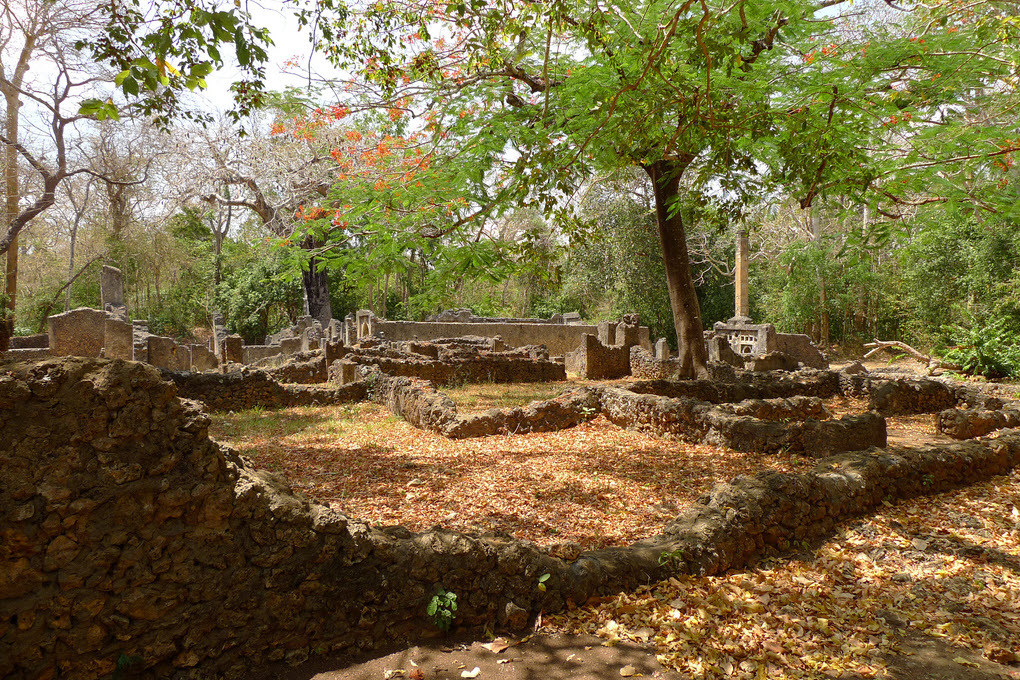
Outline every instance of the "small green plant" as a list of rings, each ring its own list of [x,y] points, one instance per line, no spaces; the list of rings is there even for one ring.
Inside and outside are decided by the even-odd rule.
[[[684,554],[682,549],[678,549],[674,551],[665,551],[661,553],[658,559],[659,566],[664,566],[668,565],[676,567],[683,563]]]
[[[445,632],[449,630],[452,625],[457,607],[457,595],[440,587],[437,592],[430,601],[426,609],[426,612],[438,629]]]
[[[928,473],[922,476],[922,482],[923,486],[927,487],[931,487],[934,483],[934,474]]]
[[[131,667],[143,661],[142,657],[136,656],[128,656],[127,654],[121,653],[116,662],[113,674],[113,680],[118,680],[123,677],[125,673],[131,669]]]
[[[547,592],[547,586],[545,585],[551,576],[551,573],[545,573],[538,577],[538,589],[542,592]]]

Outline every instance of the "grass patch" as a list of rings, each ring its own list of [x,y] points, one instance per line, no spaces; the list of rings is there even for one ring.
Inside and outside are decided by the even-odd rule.
[[[540,383],[501,384],[493,383],[470,384],[452,388],[445,388],[441,390],[452,398],[461,412],[482,411],[494,408],[523,406],[535,401],[552,399],[576,384],[571,381]]]

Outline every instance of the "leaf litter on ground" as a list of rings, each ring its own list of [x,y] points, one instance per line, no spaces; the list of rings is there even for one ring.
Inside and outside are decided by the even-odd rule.
[[[766,559],[753,567],[714,577],[677,577],[561,614],[542,618],[543,630],[597,634],[611,644],[622,639],[654,643],[661,663],[696,678],[751,678],[886,677],[888,655],[902,653],[902,636],[909,631],[931,636],[999,663],[1014,663],[1020,652],[1020,481],[1017,472],[959,491],[883,506],[879,515],[846,523],[836,535],[811,552],[794,559]],[[422,531],[437,524],[464,531],[495,531],[540,543],[572,541],[587,549],[626,544],[651,535],[685,506],[720,482],[762,470],[805,471],[815,462],[789,454],[759,455],[657,438],[617,428],[601,417],[571,430],[455,441],[415,429],[373,403],[338,407],[310,407],[214,416],[213,434],[268,469],[283,473],[296,489],[355,518]],[[890,430],[906,443],[938,441],[930,416],[890,420]],[[837,416],[860,407],[846,401],[830,405]],[[475,400],[483,408],[491,395]]]

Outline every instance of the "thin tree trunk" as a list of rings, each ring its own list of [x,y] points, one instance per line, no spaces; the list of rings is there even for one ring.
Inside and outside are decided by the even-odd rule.
[[[821,345],[828,345],[830,340],[830,318],[827,306],[827,297],[826,282],[824,272],[824,266],[820,264],[816,269],[816,274],[818,290],[818,305],[817,339]],[[808,207],[808,219],[812,240],[823,256],[821,237],[821,225],[813,207]]]
[[[657,224],[659,232],[675,329],[677,334],[680,368],[679,373],[682,378],[709,378],[707,349],[704,339],[702,318],[690,267],[685,231],[679,206],[679,179],[694,156],[677,161],[658,161],[644,167],[652,182],[654,192]]]

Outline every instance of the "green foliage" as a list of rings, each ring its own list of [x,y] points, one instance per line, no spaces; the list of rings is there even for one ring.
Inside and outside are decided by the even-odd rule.
[[[439,588],[437,592],[431,599],[426,608],[426,613],[438,629],[445,632],[449,630],[453,623],[457,606],[457,594]]]
[[[1002,378],[1020,378],[1020,334],[1010,328],[1008,319],[1000,319],[985,325],[974,325],[967,328],[956,328],[955,339],[958,345],[945,352],[944,357],[947,361],[960,365],[964,372],[995,379]]]
[[[112,66],[119,72],[114,82],[137,111],[152,119],[160,126],[167,127],[175,116],[201,117],[182,108],[181,92],[206,88],[206,77],[225,63],[220,50],[234,53],[242,77],[232,86],[236,107],[235,118],[245,114],[261,105],[264,91],[264,64],[267,58],[266,48],[272,43],[268,28],[256,25],[252,14],[238,2],[232,6],[209,0],[125,0],[97,5],[97,18],[105,23],[105,30],[78,40],[74,48],[88,50],[95,61]],[[99,118],[118,118],[110,101],[88,99],[81,103],[81,113]]]
[[[294,321],[300,313],[302,302],[302,293],[300,281],[286,275],[287,269],[281,259],[259,249],[250,253],[251,258],[231,269],[224,277],[217,292],[220,307],[225,317],[226,326],[231,332],[240,334],[247,344],[261,344],[267,335],[281,327]]]
[[[959,342],[956,327],[976,321],[979,326],[1000,318],[1012,332],[1020,332],[1020,300],[1016,283],[1020,281],[1014,263],[1020,260],[1020,233],[1015,222],[1001,219],[978,221],[973,218],[956,219],[942,211],[925,216],[918,221],[915,233],[901,254],[903,308],[908,336],[924,344],[934,345]]]

